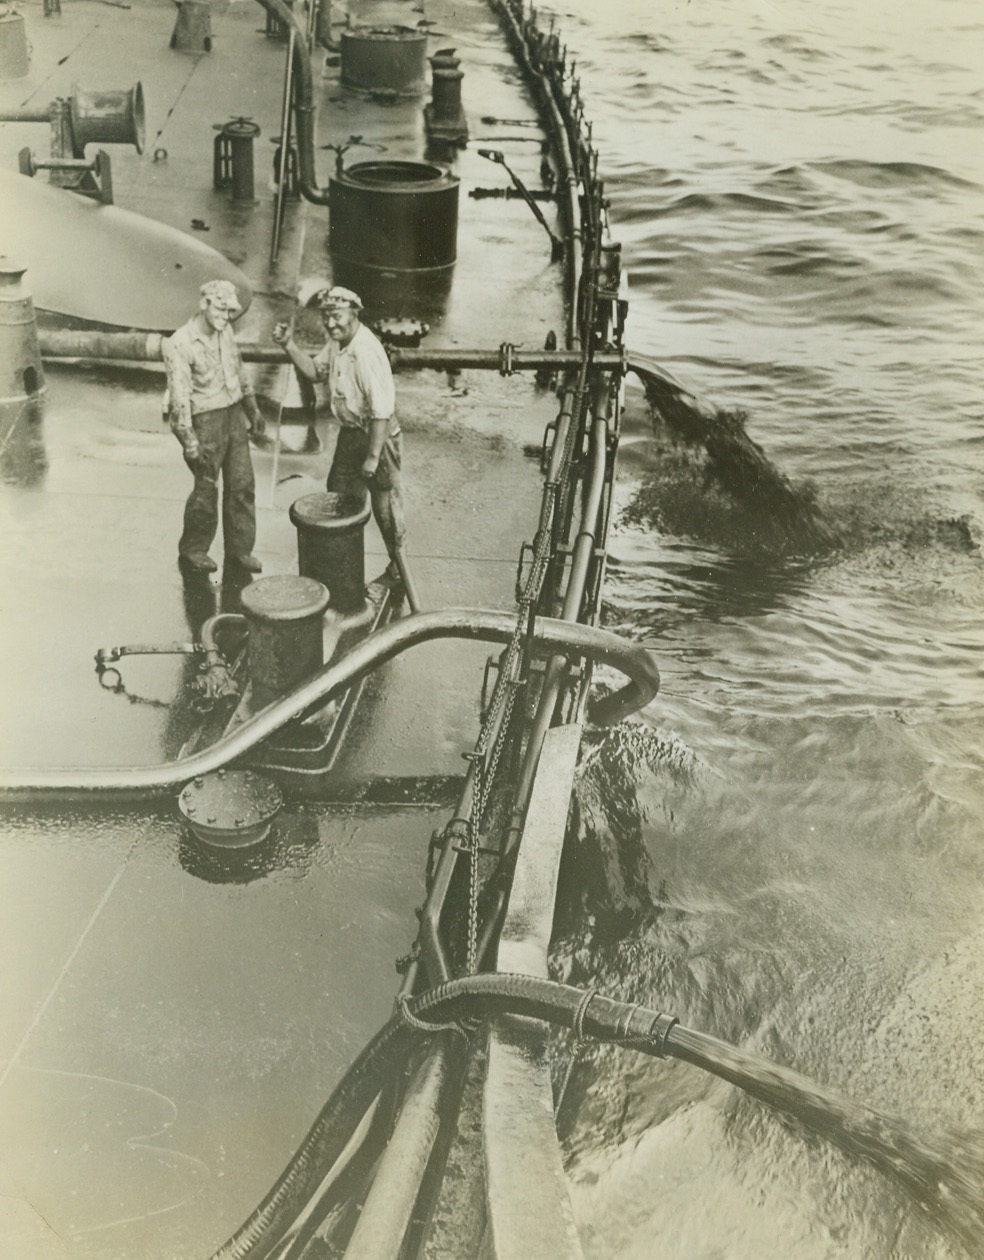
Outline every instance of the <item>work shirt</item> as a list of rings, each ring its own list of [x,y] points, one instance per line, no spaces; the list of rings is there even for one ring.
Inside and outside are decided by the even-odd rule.
[[[217,332],[208,327],[201,315],[196,315],[162,343],[162,354],[167,372],[168,386],[166,405],[172,430],[176,433],[192,430],[191,416],[232,406],[253,393],[231,325]]]
[[[344,348],[330,338],[313,360],[318,381],[327,384],[331,412],[341,425],[358,428],[368,432],[370,420],[390,420],[388,435],[392,437],[401,432],[395,415],[395,389],[391,367],[383,346],[367,325],[359,324],[351,341]]]

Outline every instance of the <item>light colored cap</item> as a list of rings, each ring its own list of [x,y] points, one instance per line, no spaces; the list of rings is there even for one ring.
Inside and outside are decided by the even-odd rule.
[[[218,279],[206,282],[201,286],[200,291],[202,298],[209,300],[215,306],[223,307],[230,312],[235,312],[241,309],[235,285],[231,281]]]
[[[337,308],[347,308],[360,311],[364,308],[360,297],[349,289],[339,286],[335,286],[324,290],[316,295],[317,305],[323,310]]]

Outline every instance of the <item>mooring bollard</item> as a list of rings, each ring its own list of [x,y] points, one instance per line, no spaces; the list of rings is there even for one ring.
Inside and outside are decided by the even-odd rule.
[[[424,107],[425,125],[429,140],[442,142],[451,147],[464,147],[468,137],[468,127],[461,96],[463,73],[459,68],[461,62],[455,55],[455,48],[441,50],[429,59],[432,69],[432,100]]]
[[[328,592],[321,582],[304,576],[280,575],[261,579],[245,587],[240,594],[240,602],[248,627],[248,660],[252,694],[252,708],[256,710],[289,693],[301,682],[316,672],[323,664],[323,618],[328,605]]]
[[[290,518],[297,531],[299,573],[325,584],[330,592],[329,608],[344,614],[359,613],[366,608],[364,548],[364,528],[370,516],[369,500],[354,500],[332,493],[318,493],[299,498],[290,508]]]

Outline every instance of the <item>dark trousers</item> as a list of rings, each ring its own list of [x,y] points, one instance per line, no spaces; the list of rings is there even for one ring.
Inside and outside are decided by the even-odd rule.
[[[326,484],[326,491],[362,502],[368,490],[374,515],[389,556],[393,559],[397,550],[403,547],[406,535],[402,485],[402,435],[388,438],[383,448],[375,475],[368,481],[361,471],[368,450],[369,435],[361,429],[347,425],[340,428],[336,447]]]
[[[222,480],[222,517],[224,552],[227,560],[243,559],[252,553],[256,535],[255,508],[255,483],[248,437],[248,423],[242,405],[236,404],[230,407],[201,413],[193,417],[193,426],[199,441],[200,454],[195,466],[189,465],[194,476],[194,485],[185,506],[183,531],[179,544],[179,555],[185,557],[207,553],[216,535],[218,524],[218,487],[220,476]]]

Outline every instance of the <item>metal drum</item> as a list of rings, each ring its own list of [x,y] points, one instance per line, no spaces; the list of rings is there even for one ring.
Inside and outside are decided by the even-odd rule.
[[[321,583],[311,578],[285,575],[264,578],[244,588],[240,596],[241,607],[247,621],[249,674],[252,686],[252,708],[256,710],[293,691],[297,685],[318,670],[323,663],[323,617],[328,605],[328,592]]]
[[[459,179],[437,164],[421,161],[381,160],[356,163],[329,179],[329,247],[334,260],[377,271],[409,273],[438,272],[450,270],[456,261]]]
[[[0,13],[0,81],[18,79],[27,75],[30,61],[23,15],[10,8]]]
[[[426,85],[426,55],[427,33],[395,27],[391,28],[357,28],[343,31],[341,37],[341,81],[345,86],[368,91],[410,96],[422,94]]]
[[[69,104],[73,145],[80,154],[88,143],[112,143],[133,145],[139,154],[143,154],[145,142],[145,109],[142,85],[138,80],[133,86],[125,89],[96,91],[83,89],[77,84],[73,85]]]

